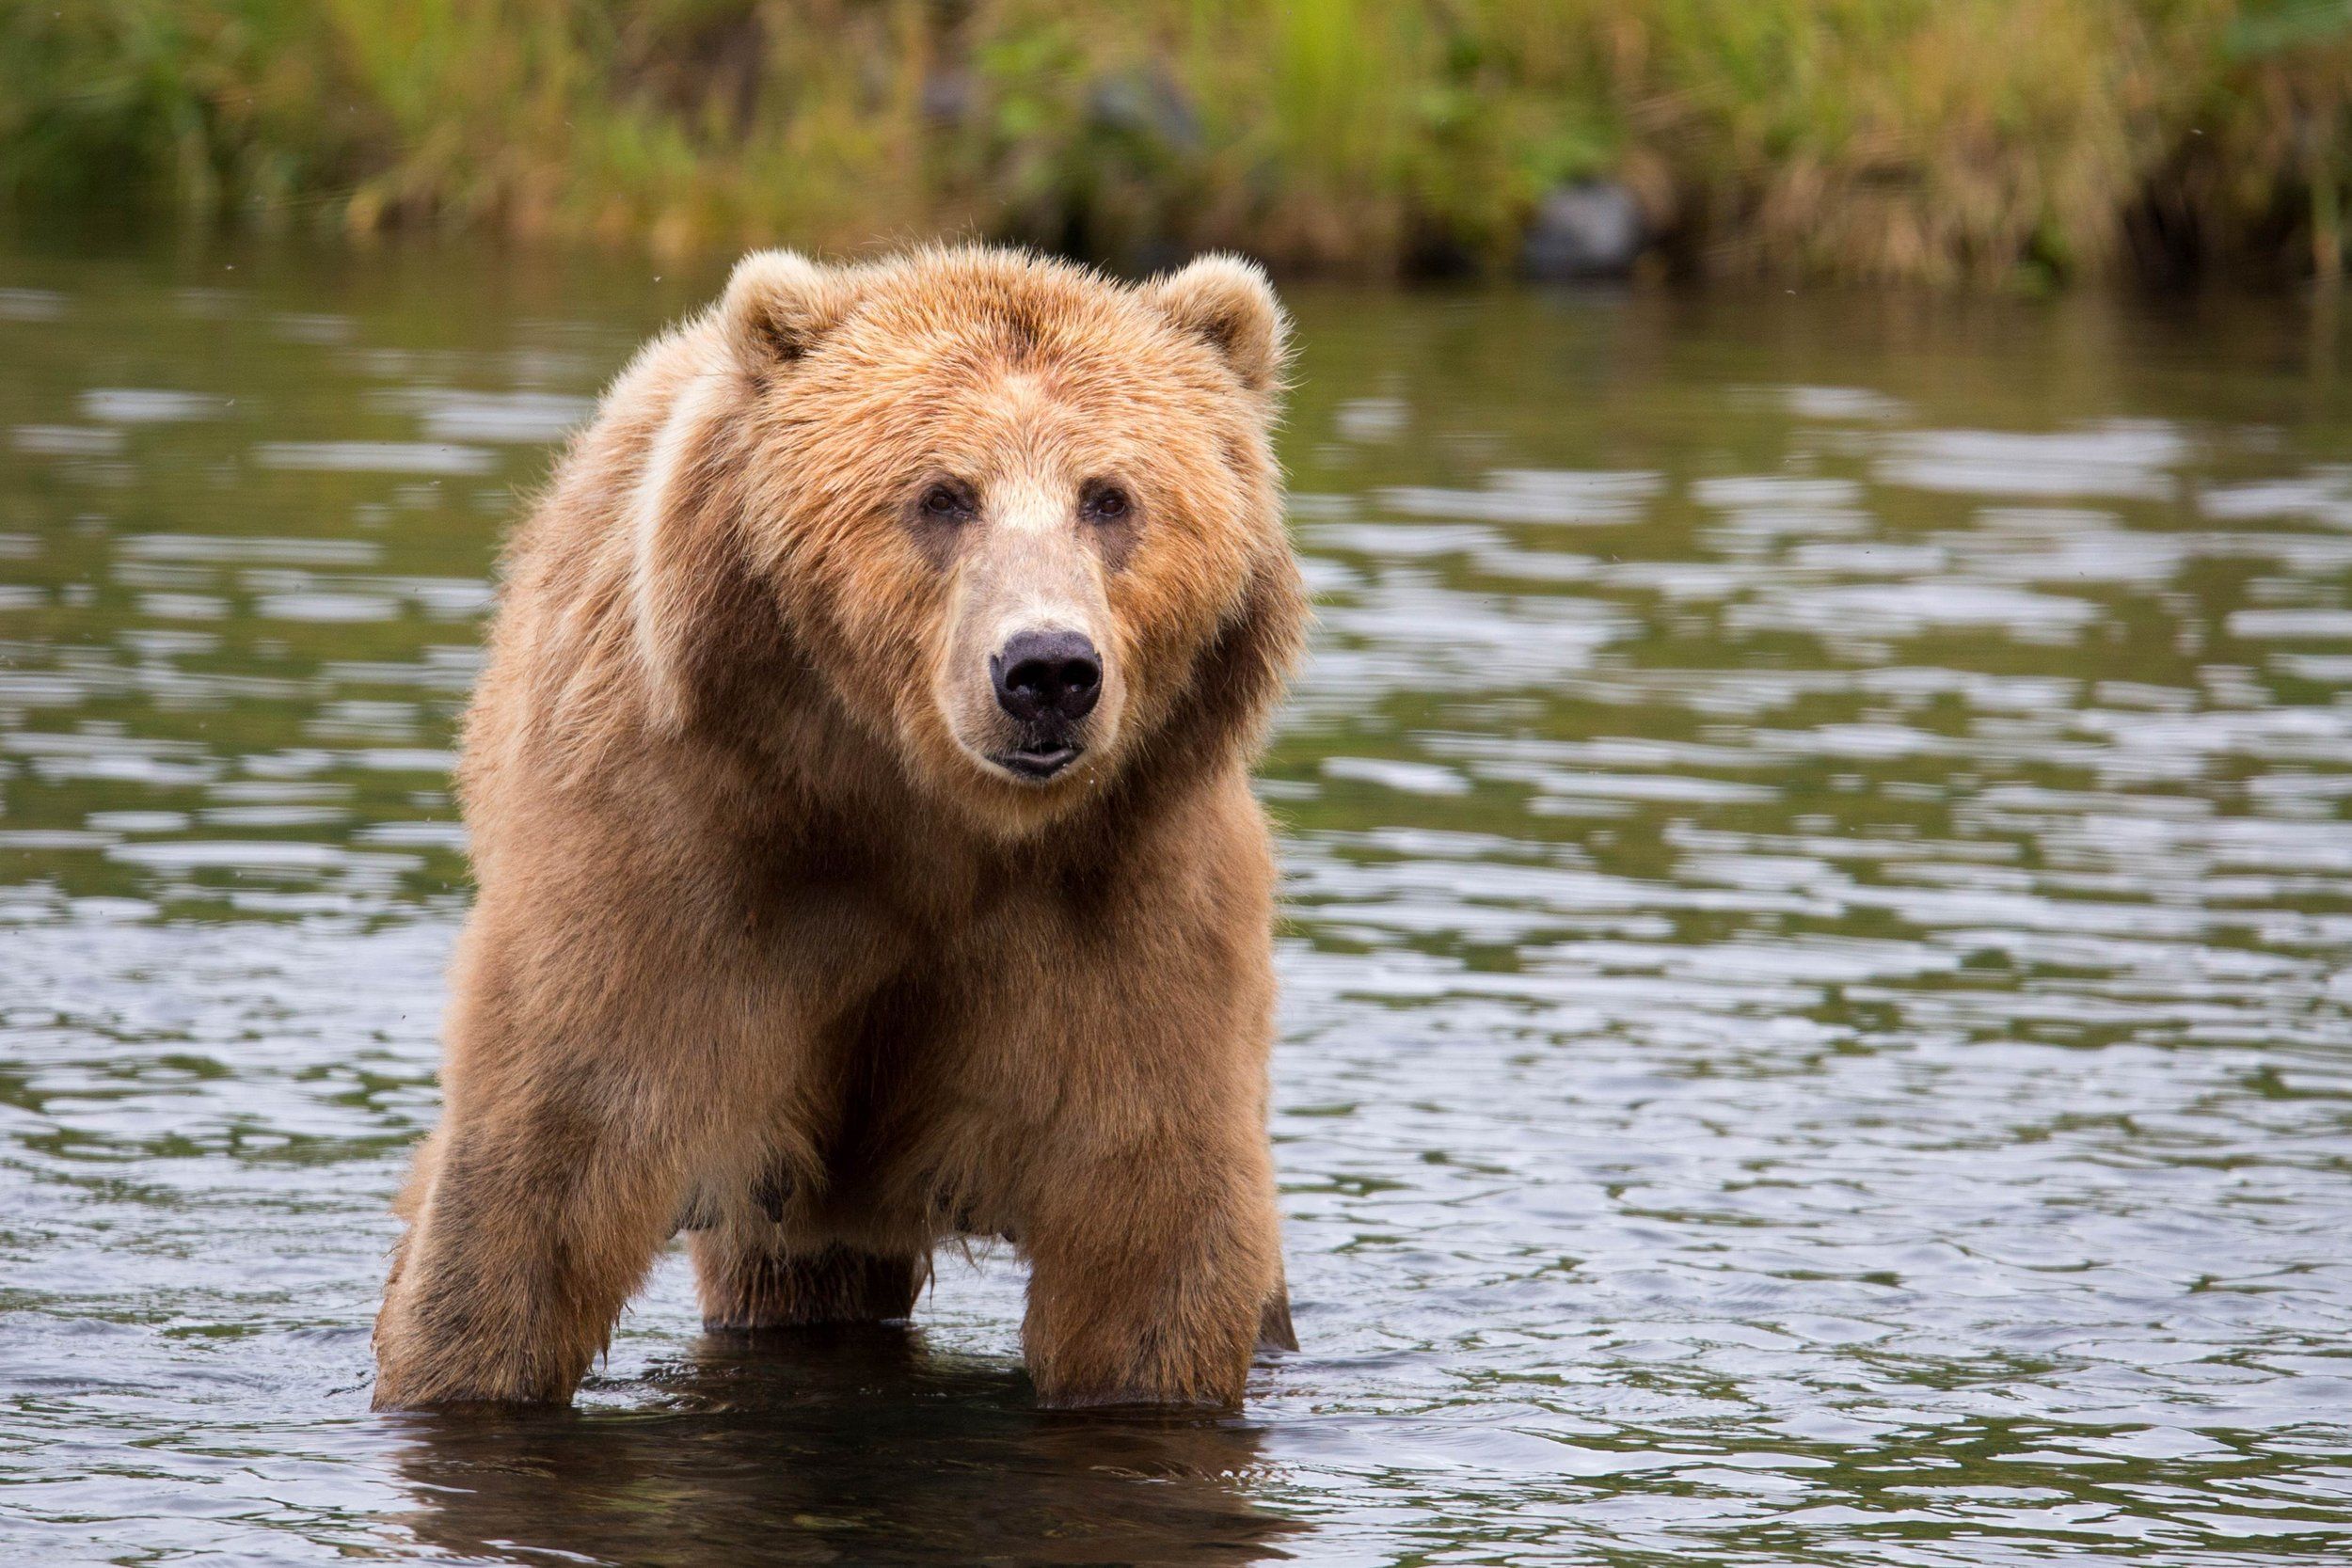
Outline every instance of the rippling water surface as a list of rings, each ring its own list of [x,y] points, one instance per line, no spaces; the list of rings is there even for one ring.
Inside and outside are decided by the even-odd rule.
[[[1295,531],[1322,606],[1316,656],[1265,771],[1289,877],[1275,1122],[1303,1353],[1263,1365],[1240,1420],[1041,1415],[1016,1363],[1019,1272],[1008,1257],[945,1258],[917,1328],[745,1352],[697,1336],[683,1258],[667,1259],[572,1415],[499,1419],[372,1417],[367,1340],[405,1149],[432,1118],[439,970],[467,895],[447,769],[502,524],[634,342],[716,279],[424,252],[0,258],[0,1560],[240,1563],[389,1558],[540,1562],[1886,1562],[2326,1560],[2352,1547],[2352,431],[2344,328],[2280,305],[1300,295],[1301,388],[1286,436]]]

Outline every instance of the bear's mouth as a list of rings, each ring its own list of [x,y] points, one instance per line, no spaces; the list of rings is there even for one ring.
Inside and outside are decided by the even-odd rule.
[[[1040,741],[1025,743],[1010,751],[999,753],[993,758],[998,765],[1025,779],[1034,782],[1043,782],[1060,773],[1082,753],[1083,747],[1062,741]]]

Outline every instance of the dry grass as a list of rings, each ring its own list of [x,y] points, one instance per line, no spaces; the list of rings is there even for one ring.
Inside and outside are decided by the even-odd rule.
[[[780,240],[831,250],[936,231],[1009,236],[1126,263],[1210,244],[1239,245],[1289,268],[1368,274],[1508,266],[1534,202],[1558,181],[1613,176],[1639,193],[1675,265],[1695,272],[1998,286],[2224,265],[2279,276],[2340,274],[2352,150],[2352,0],[1152,0],[1083,7],[1031,0],[658,0],[633,7],[523,0],[11,0],[0,13],[0,189],[21,203],[153,200],[250,223],[383,229],[445,226],[644,245],[664,255]]]

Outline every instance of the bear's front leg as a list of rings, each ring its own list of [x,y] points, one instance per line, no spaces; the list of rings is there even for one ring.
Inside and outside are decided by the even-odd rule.
[[[1043,1180],[1022,1237],[1033,1269],[1024,1332],[1025,1359],[1042,1403],[1061,1407],[1129,1403],[1238,1405],[1260,1333],[1279,1311],[1281,1338],[1288,1338],[1287,1303],[1275,1308],[1283,1290],[1279,1218],[1270,1161],[1263,1133],[1252,1125],[1222,1138],[1158,1140],[1054,1168]]]
[[[592,929],[612,945],[598,954],[543,909],[518,923],[506,906],[485,896],[462,945],[453,974],[442,1123],[421,1151],[399,1208],[410,1226],[396,1253],[375,1330],[377,1409],[477,1402],[566,1402],[675,1225],[688,1172],[730,1132],[723,1110],[748,1099],[729,1074],[746,1053],[719,1048],[707,990],[680,988],[660,948],[617,919],[597,919]]]
[[[379,1370],[373,1401],[378,1410],[473,1402],[561,1403],[568,1401],[670,1230],[680,1187],[672,1152],[650,1146],[625,1117],[525,1090],[485,1104],[454,1102],[418,1171],[410,1231],[401,1245],[374,1336]]]

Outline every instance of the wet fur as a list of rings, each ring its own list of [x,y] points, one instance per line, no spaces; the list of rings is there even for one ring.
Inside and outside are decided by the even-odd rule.
[[[958,1232],[1009,1236],[1033,1271],[1023,1340],[1044,1401],[1237,1402],[1256,1340],[1290,1340],[1265,1118],[1273,863],[1246,772],[1300,641],[1305,611],[1268,442],[1283,352],[1283,318],[1255,269],[1216,258],[1136,289],[1039,259],[971,248],[836,270],[775,254],[747,260],[719,307],[649,346],[614,385],[514,544],[489,664],[468,720],[460,781],[481,892],[453,963],[442,1117],[397,1207],[407,1222],[376,1329],[378,1407],[567,1400],[663,1243],[688,1228],[707,1323],[736,1329],[904,1317],[938,1242]],[[1071,777],[1042,788],[994,776],[966,754],[935,692],[954,673],[957,546],[907,525],[905,491],[944,459],[1053,480],[1109,466],[1136,486],[1140,515],[1127,538],[1093,542],[1120,715]]]

